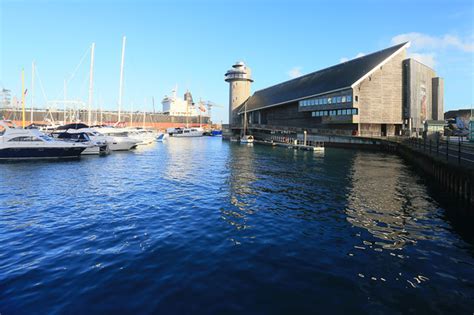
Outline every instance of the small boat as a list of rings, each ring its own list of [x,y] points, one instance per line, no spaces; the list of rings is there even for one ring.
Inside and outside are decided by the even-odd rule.
[[[169,138],[169,135],[165,133],[160,133],[157,137],[157,139],[156,137],[157,142],[163,142]]]
[[[247,135],[247,102],[245,102],[244,113],[244,121],[241,138],[240,139],[240,143],[245,144],[253,144],[254,140],[254,137],[251,135]]]
[[[215,136],[222,137],[222,130],[212,130],[211,132],[211,136]]]
[[[245,144],[250,144],[254,142],[254,137],[251,135],[245,135],[247,136],[243,136],[240,140],[240,143]]]
[[[84,150],[88,149],[88,145],[82,143],[58,141],[51,137],[46,135],[37,129],[23,129],[18,127],[10,121],[0,121],[0,159],[5,160],[43,159],[55,159],[78,158]]]

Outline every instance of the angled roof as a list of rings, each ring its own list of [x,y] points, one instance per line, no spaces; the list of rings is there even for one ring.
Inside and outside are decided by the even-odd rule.
[[[255,92],[247,101],[247,111],[251,111],[267,107],[282,105],[289,102],[334,91],[350,88],[372,72],[380,65],[407,46],[409,42],[406,42],[355,59],[293,79]]]

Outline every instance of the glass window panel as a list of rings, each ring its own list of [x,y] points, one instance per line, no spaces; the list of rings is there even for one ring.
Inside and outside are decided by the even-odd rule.
[[[352,97],[353,96],[349,95],[347,97],[347,102],[351,102],[352,101]]]
[[[342,96],[341,100],[344,104],[346,101],[346,96]]]
[[[332,104],[332,98],[328,98],[328,104]]]

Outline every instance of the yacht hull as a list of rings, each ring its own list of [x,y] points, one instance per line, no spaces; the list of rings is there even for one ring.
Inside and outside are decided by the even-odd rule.
[[[0,160],[23,159],[55,159],[76,158],[80,157],[81,153],[84,151],[85,147],[56,148],[26,148],[4,148],[0,149]]]

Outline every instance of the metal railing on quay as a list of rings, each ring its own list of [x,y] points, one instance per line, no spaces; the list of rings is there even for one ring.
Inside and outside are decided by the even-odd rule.
[[[450,163],[464,166],[474,168],[474,147],[471,143],[462,141],[454,142],[447,140],[436,138],[438,139],[414,138],[404,139],[402,143],[418,151],[424,152],[426,154],[443,159]]]

